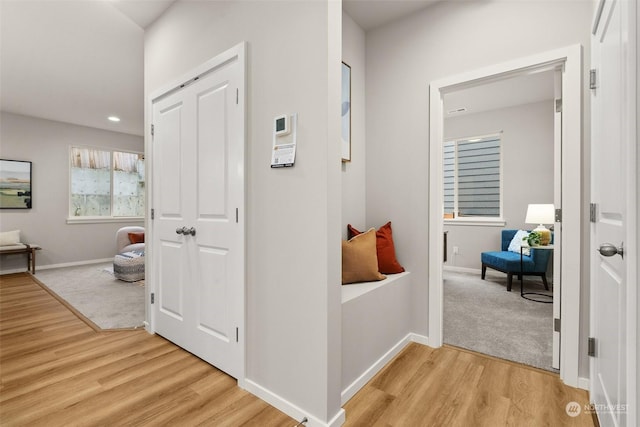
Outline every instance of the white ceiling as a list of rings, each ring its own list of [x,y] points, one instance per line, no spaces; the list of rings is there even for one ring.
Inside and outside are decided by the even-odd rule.
[[[372,29],[408,15],[443,0],[343,0],[343,10],[357,23],[366,31]]]
[[[446,94],[444,98],[444,110],[445,118],[491,110],[554,99],[554,71],[545,71],[531,74],[521,75],[461,90]],[[461,108],[466,108],[464,112],[448,114],[451,110],[457,110]]]
[[[111,4],[135,22],[139,26],[144,29],[145,29],[157,19],[172,4],[178,0],[108,0]]]
[[[137,135],[143,135],[143,47],[144,27],[154,21],[174,0],[86,0],[54,1],[48,0],[4,1],[0,1],[0,109],[8,112]],[[107,120],[110,115],[121,117],[121,122],[113,123]]]
[[[144,119],[143,60],[144,30],[177,0],[44,0],[14,1],[0,0],[0,109],[8,112],[143,136]],[[367,30],[380,26],[438,2],[438,0],[344,0],[344,10],[362,27]],[[447,104],[465,105],[470,111],[480,108],[492,109],[473,105],[474,100],[485,98],[494,103],[514,103],[512,94],[529,85],[505,83],[508,87],[487,88],[484,94],[479,93],[482,89],[474,89],[464,98],[464,93],[447,95]],[[544,92],[538,85],[529,90],[528,98],[539,96]],[[120,123],[112,123],[106,119],[112,114],[122,118]]]

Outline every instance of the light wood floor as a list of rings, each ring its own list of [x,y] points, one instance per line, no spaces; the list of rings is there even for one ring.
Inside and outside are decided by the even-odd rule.
[[[483,426],[491,427],[502,426],[594,426],[592,416],[583,411],[575,418],[567,415],[566,407],[569,402],[577,402],[583,409],[588,402],[587,392],[564,385],[556,374],[532,368],[449,346],[433,349],[419,344],[411,343],[390,363],[346,404],[347,422],[344,426],[435,426],[460,427]]]
[[[238,388],[230,377],[158,336],[149,335],[144,331],[95,331],[44,290],[27,274],[0,276],[0,426],[133,425],[277,426],[294,427],[295,421],[259,399]],[[575,418],[568,417],[564,409],[569,401],[576,401],[583,407],[587,400],[586,392],[564,386],[556,375],[449,347],[434,349],[412,343],[345,405],[348,426],[529,426],[594,425],[590,416],[583,413]]]
[[[196,425],[219,426],[295,426],[294,420],[249,393],[238,388],[234,379],[164,339],[141,330],[96,332],[25,274],[0,276],[0,426],[116,426],[163,425],[186,426]]]

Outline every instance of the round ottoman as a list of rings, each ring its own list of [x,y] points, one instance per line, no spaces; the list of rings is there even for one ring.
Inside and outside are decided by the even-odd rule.
[[[144,251],[132,251],[118,254],[114,257],[113,268],[115,278],[129,282],[133,282],[141,280],[145,278],[145,262]]]

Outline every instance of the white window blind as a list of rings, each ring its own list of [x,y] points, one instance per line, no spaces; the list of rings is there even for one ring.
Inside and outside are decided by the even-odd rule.
[[[501,147],[501,142],[499,134],[486,137],[451,141],[444,142],[444,209],[445,217],[501,217],[501,169],[500,165]]]

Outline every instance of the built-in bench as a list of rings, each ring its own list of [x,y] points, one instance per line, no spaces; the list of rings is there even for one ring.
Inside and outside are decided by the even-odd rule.
[[[0,255],[17,254],[27,254],[27,269],[32,271],[30,272],[35,275],[36,269],[36,251],[41,249],[40,245],[32,244],[24,244],[20,243],[14,245],[0,246]]]
[[[411,300],[410,272],[387,275],[386,279],[381,281],[342,285],[342,405],[346,402],[359,390],[389,361],[409,342],[411,326],[410,312]]]

